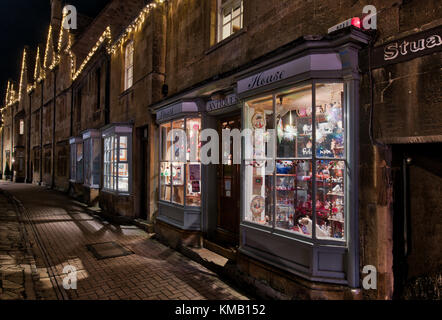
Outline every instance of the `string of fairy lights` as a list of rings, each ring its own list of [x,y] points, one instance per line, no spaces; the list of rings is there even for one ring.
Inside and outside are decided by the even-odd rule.
[[[95,44],[79,65],[78,69],[76,69],[76,57],[72,50],[72,36],[68,31],[67,45],[64,53],[68,55],[70,60],[71,78],[73,82],[81,75],[87,65],[100,48],[104,45],[108,54],[113,55],[124,45],[134,32],[138,32],[144,24],[149,13],[158,6],[163,4],[166,0],[156,0],[146,5],[135,19],[129,24],[121,35],[113,43],[112,38],[111,27],[107,26],[105,30],[101,35]],[[53,35],[53,31],[52,24],[49,28],[43,61],[43,66],[41,66],[40,47],[37,47],[37,51],[34,72],[34,80],[33,84],[29,84],[26,89],[27,93],[32,92],[42,80],[46,78],[45,70],[53,71],[59,64],[61,60],[62,49],[65,31],[64,26],[64,21],[67,15],[64,11],[61,23],[57,46],[57,50],[54,50]],[[24,77],[26,70],[26,50],[24,50],[20,76],[20,84],[17,93],[12,82],[8,80],[5,102],[5,107],[0,110],[13,105],[21,100],[22,96]],[[52,59],[48,66],[50,54]]]

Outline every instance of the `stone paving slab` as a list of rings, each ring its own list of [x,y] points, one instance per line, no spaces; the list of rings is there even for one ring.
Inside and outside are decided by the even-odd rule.
[[[152,239],[150,235],[137,227],[116,225],[91,217],[85,212],[85,208],[61,193],[47,190],[38,186],[1,183],[0,188],[12,195],[21,202],[22,217],[35,258],[35,290],[39,299],[122,300],[241,300],[248,299],[245,295],[221,280],[216,274],[194,261]],[[111,242],[114,241],[135,254],[102,260],[97,260],[91,252],[86,249],[88,244]],[[74,266],[77,272],[77,290],[64,290],[63,281],[67,274],[63,273],[65,266]],[[10,257],[5,256],[4,261],[13,262]],[[12,212],[8,214],[13,218]]]
[[[20,222],[15,206],[2,194],[0,194],[0,300],[18,300],[31,299],[35,298],[35,293],[33,288],[32,271],[32,267],[33,259],[28,250],[24,234],[24,229]]]

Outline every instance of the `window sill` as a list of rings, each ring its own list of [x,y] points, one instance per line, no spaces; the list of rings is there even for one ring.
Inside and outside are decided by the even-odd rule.
[[[201,206],[198,207],[194,206],[187,206],[171,202],[162,200],[159,200],[159,203],[163,205],[169,206],[171,207],[180,208],[184,210],[195,211],[201,211]]]
[[[126,192],[121,192],[113,190],[103,189],[100,191],[103,193],[105,193],[121,197],[129,197],[133,194]]]
[[[131,87],[123,91],[119,96],[119,98],[122,98],[127,95],[133,91],[133,86],[131,86]]]
[[[269,234],[275,237],[280,237],[288,239],[310,245],[321,246],[331,246],[347,248],[347,240],[331,239],[314,239],[310,236],[292,232],[285,230],[277,228],[273,229],[272,227],[252,223],[247,221],[243,221],[240,225],[245,228],[249,228],[260,232],[264,232]]]
[[[247,28],[245,27],[239,31],[233,34],[227,38],[215,44],[205,51],[205,55],[207,55],[213,52],[227,44],[246,33],[247,33]]]

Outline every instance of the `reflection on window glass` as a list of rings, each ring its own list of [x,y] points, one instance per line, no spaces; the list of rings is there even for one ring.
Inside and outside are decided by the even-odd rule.
[[[104,158],[103,165],[104,173],[103,171],[104,188],[108,190],[122,192],[126,193],[130,191],[130,173],[129,152],[131,136],[125,135],[119,135],[115,134],[107,137],[104,140]]]
[[[311,187],[312,181],[312,161],[296,160],[298,161],[280,160],[276,160],[276,167],[276,227],[310,237],[312,236],[312,191]]]
[[[273,224],[274,183],[273,180],[274,167],[272,161],[268,162],[265,160],[269,155],[268,144],[269,140],[266,131],[274,129],[273,108],[273,96],[262,97],[247,102],[244,109],[245,121],[245,128],[253,130],[254,134],[249,142],[246,141],[246,146],[245,155],[247,159],[245,163],[245,201],[244,206],[245,216],[245,220],[251,222],[269,226]]]
[[[317,192],[316,210],[317,222],[321,232],[317,232],[317,237],[321,239],[344,239],[345,211],[344,207],[345,201],[345,161],[324,161],[317,161]]]
[[[274,188],[273,179],[273,170],[267,165],[266,161],[245,161],[247,176],[245,183],[246,194],[245,211],[245,220],[251,222],[263,225],[270,226],[272,225],[273,217]]]
[[[282,93],[276,96],[277,124],[278,154],[278,158],[311,158],[313,145],[312,142],[312,98],[311,85]]]
[[[172,202],[182,205],[184,205],[184,164],[182,163],[172,163],[172,185],[173,189],[172,196]]]
[[[201,141],[199,140],[201,128],[201,118],[188,118],[186,119],[179,119],[160,125],[161,154],[160,169],[160,200],[171,202],[180,205],[186,205],[192,207],[197,207],[201,206],[201,194],[202,186],[200,156]],[[174,130],[170,136],[168,137],[171,130]]]
[[[260,138],[253,137],[245,145],[245,155],[244,170],[245,174],[244,217],[245,221],[272,227],[310,238],[315,234],[317,239],[338,240],[345,240],[345,220],[346,216],[345,199],[346,192],[345,187],[346,168],[345,149],[345,120],[343,104],[344,86],[340,83],[316,85],[316,110],[312,108],[313,87],[309,85],[278,92],[273,95],[246,101],[244,111],[245,127],[254,131],[276,129],[276,154],[269,153],[269,143],[268,134],[263,134]],[[314,129],[317,139],[313,139]],[[313,124],[314,115],[317,121]],[[317,192],[313,198],[313,190]],[[254,152],[247,152],[250,148]],[[316,226],[312,225],[316,219]],[[273,110],[276,110],[274,119]]]
[[[220,29],[221,28],[220,40],[224,40],[233,34],[239,31],[243,28],[243,0],[235,0],[227,2],[222,0],[221,9]]]
[[[343,84],[319,84],[316,88],[316,141],[317,157],[328,158],[343,158],[345,150],[345,137],[342,99],[343,95]]]
[[[201,206],[201,163],[189,163],[187,166],[187,181],[186,204],[189,206],[197,206],[197,207]]]
[[[160,199],[166,201],[171,201],[171,169],[170,162],[162,162],[160,168]]]

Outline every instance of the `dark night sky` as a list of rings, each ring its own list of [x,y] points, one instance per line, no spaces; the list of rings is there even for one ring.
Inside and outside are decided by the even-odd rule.
[[[0,105],[3,105],[6,87],[8,79],[10,78],[18,82],[23,49],[26,44],[33,50],[39,43],[45,44],[50,20],[50,0],[2,0],[0,3],[0,11],[1,15],[0,22],[0,33],[2,37],[0,47],[1,52],[0,69]],[[109,0],[72,0],[64,2],[74,5],[80,13],[93,17],[96,16]]]

